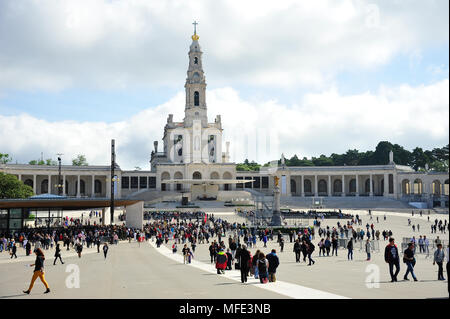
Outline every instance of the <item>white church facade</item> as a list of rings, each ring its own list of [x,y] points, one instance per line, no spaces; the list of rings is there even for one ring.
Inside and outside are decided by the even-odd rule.
[[[258,172],[236,171],[236,164],[230,162],[229,142],[222,143],[222,125],[221,116],[217,115],[212,123],[208,121],[206,97],[206,82],[202,62],[202,52],[198,41],[200,37],[194,32],[188,55],[189,61],[185,86],[186,95],[184,120],[178,122],[174,121],[172,113],[168,115],[162,139],[162,150],[158,149],[158,142],[154,141],[154,149],[151,153],[149,170],[126,170],[116,169],[117,181],[115,189],[115,197],[124,198],[147,192],[162,196],[167,192],[189,193],[192,201],[199,197],[224,192],[251,189],[270,195],[274,188],[274,176],[280,178],[281,196],[318,197],[341,197],[380,196],[392,199],[427,202],[432,206],[448,206],[449,184],[449,173],[425,172],[416,172],[412,168],[395,164],[391,152],[388,164],[367,166],[293,167],[280,166],[272,173],[265,171]],[[60,187],[63,195],[77,197],[110,197],[111,181],[110,166],[79,166],[63,165],[61,171],[61,180],[58,182],[58,166],[15,164],[0,164],[0,171],[15,175],[26,184],[31,186],[36,194],[57,194]]]

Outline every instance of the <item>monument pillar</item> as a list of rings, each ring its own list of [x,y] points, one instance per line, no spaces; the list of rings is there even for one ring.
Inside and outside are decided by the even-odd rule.
[[[274,199],[274,201],[272,211],[272,215],[271,226],[280,226],[282,225],[281,221],[280,202],[280,189],[278,185],[279,178],[275,175]]]

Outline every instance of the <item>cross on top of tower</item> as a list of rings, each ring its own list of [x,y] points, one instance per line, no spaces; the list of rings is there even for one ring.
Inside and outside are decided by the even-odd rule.
[[[192,36],[192,40],[196,41],[197,39],[198,41],[199,37],[196,33],[196,27],[198,23],[199,22],[194,21],[194,23],[192,23],[194,26],[194,35]]]

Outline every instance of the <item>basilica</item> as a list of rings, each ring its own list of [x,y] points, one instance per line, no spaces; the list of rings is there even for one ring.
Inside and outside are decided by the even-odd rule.
[[[110,174],[110,166],[80,166],[62,165],[60,176],[57,166],[14,164],[0,164],[0,171],[15,175],[26,184],[32,187],[36,194],[58,194],[62,187],[62,195],[70,197],[107,198],[111,197],[111,183],[114,183],[115,198],[137,198],[148,201],[163,197],[168,194],[176,194],[188,196],[191,201],[204,199],[227,200],[253,192],[269,195],[273,193],[275,176],[280,180],[281,197],[346,198],[353,200],[364,197],[371,198],[379,197],[411,203],[419,203],[424,207],[448,207],[449,181],[447,173],[427,172],[416,172],[410,167],[394,164],[392,152],[386,160],[387,165],[355,166],[286,167],[282,165],[273,170],[246,172],[236,170],[236,164],[230,162],[230,143],[226,142],[224,147],[222,139],[223,128],[220,114],[216,116],[213,122],[209,122],[207,113],[206,82],[198,33],[194,31],[188,54],[189,61],[185,86],[186,97],[184,119],[178,122],[169,113],[162,137],[162,148],[156,140],[151,152],[149,170],[121,170],[119,166],[113,179]]]

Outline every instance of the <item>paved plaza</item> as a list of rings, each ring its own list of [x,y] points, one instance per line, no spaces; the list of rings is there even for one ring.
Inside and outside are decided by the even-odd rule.
[[[97,253],[97,248],[83,248],[82,258],[78,258],[74,250],[62,249],[62,257],[65,263],[53,265],[54,253],[52,249],[46,251],[45,274],[52,293],[44,295],[42,283],[38,280],[30,295],[21,294],[28,286],[33,270],[25,266],[35,261],[33,256],[26,257],[23,247],[18,249],[18,259],[10,259],[8,254],[4,252],[0,254],[0,298],[182,298],[229,298],[233,299],[248,298],[321,298],[447,298],[447,281],[437,281],[437,266],[432,266],[432,255],[416,254],[417,262],[415,269],[419,282],[402,280],[406,267],[404,263],[400,264],[399,282],[391,283],[387,265],[384,261],[384,247],[388,243],[381,238],[379,242],[380,251],[374,251],[371,261],[367,261],[365,252],[359,249],[359,242],[355,243],[354,261],[347,261],[347,249],[340,248],[337,257],[319,257],[318,243],[320,239],[317,233],[313,241],[316,247],[312,258],[317,262],[311,267],[305,262],[296,263],[293,251],[293,245],[285,235],[285,250],[281,253],[275,238],[267,243],[267,248],[258,240],[256,246],[250,249],[253,255],[258,248],[267,254],[274,247],[280,259],[276,283],[260,284],[258,280],[252,279],[246,284],[240,284],[240,274],[238,270],[226,271],[225,275],[217,275],[214,265],[210,263],[208,244],[198,244],[195,251],[193,263],[185,266],[181,254],[182,244],[178,245],[178,253],[173,255],[171,248],[173,240],[157,249],[153,241],[141,243],[124,241],[110,247],[106,261],[101,253]],[[412,218],[411,213],[401,212],[373,212],[373,219],[368,218],[367,211],[344,211],[361,215],[363,222],[361,228],[365,228],[366,223],[374,223],[376,230],[393,230],[393,236],[399,244],[403,237],[425,235],[432,241],[438,236],[442,239],[448,240],[448,234],[432,234],[430,226],[436,218],[440,220],[448,219],[448,215],[431,213],[429,222],[426,213],[421,218],[417,212]],[[244,219],[230,212],[215,212],[215,217],[243,223]],[[79,288],[70,288],[74,273],[73,264],[79,268]],[[413,224],[420,224],[420,232],[413,232],[407,221],[410,217]],[[338,219],[325,220],[320,227],[335,226]],[[368,275],[377,275],[379,269],[379,280],[371,280],[372,289],[367,286]],[[375,222],[378,215],[379,223]],[[311,226],[314,220],[309,220]]]

